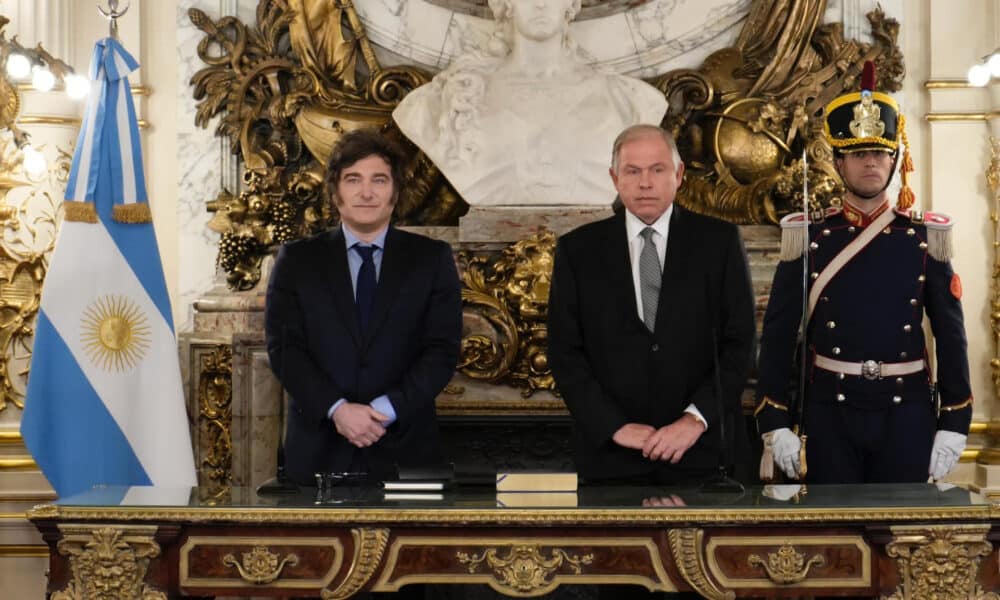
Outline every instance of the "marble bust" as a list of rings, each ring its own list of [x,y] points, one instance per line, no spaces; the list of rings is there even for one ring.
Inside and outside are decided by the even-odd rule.
[[[428,155],[471,206],[609,205],[616,195],[607,171],[613,142],[619,131],[635,123],[660,123],[668,107],[663,94],[642,80],[594,69],[581,57],[569,34],[569,24],[580,8],[580,0],[488,0],[498,28],[488,44],[458,57],[429,83],[409,93],[392,114],[401,131]]]

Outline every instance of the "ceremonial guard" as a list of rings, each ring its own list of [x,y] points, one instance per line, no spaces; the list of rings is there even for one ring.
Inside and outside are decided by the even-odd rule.
[[[756,417],[765,445],[760,476],[769,479],[775,463],[791,478],[816,483],[917,482],[942,478],[953,468],[965,446],[972,414],[967,349],[961,305],[961,281],[950,265],[952,222],[946,215],[912,210],[913,195],[906,184],[906,173],[912,169],[906,147],[904,120],[893,97],[874,90],[874,67],[867,62],[862,79],[862,91],[839,96],[826,107],[824,129],[846,189],[843,206],[809,214],[795,213],[782,219],[781,260],[774,277],[761,338]],[[930,368],[922,322],[926,313],[936,342],[936,384]],[[889,205],[887,189],[902,153],[902,189],[895,207]],[[800,394],[790,392],[801,377]],[[805,359],[795,368],[796,356]],[[805,403],[792,402],[803,395]]]

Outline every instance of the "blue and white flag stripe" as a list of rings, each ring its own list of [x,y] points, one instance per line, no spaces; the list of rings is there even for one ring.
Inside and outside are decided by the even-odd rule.
[[[108,39],[98,42],[91,72],[98,76],[77,147],[67,199],[94,202],[98,222],[63,221],[43,289],[21,429],[27,447],[60,497],[82,491],[96,484],[178,486],[197,485],[169,300],[152,223],[125,224],[112,220],[113,206],[127,196],[134,201],[145,201],[140,142],[126,76],[137,65],[118,43]]]
[[[114,149],[109,155],[112,178],[101,183],[109,186],[114,205],[147,201],[141,154],[133,150],[139,147],[139,134],[134,105],[127,76],[139,65],[116,40],[108,38],[97,43],[93,54],[91,68],[91,98],[79,136],[65,195],[66,200],[94,201],[98,177],[98,162],[92,158],[100,155],[105,145]]]

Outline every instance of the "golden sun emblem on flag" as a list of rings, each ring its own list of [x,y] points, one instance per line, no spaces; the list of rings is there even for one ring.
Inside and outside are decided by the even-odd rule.
[[[86,351],[92,362],[105,370],[122,372],[132,369],[144,356],[150,345],[151,331],[145,315],[129,297],[114,295],[108,295],[98,299],[85,310],[82,326],[82,339]]]

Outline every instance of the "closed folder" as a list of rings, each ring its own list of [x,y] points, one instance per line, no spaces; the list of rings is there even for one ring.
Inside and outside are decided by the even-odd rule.
[[[574,492],[498,492],[496,496],[497,506],[503,508],[514,508],[518,507],[531,508],[578,507],[578,495]]]
[[[511,471],[496,474],[496,492],[573,492],[577,491],[578,481],[577,474],[573,472],[529,471]]]

